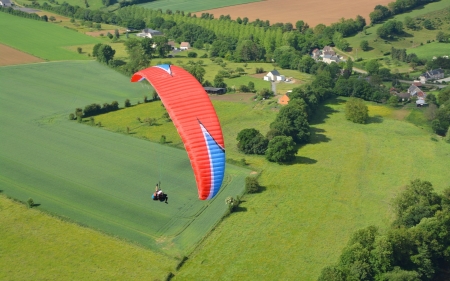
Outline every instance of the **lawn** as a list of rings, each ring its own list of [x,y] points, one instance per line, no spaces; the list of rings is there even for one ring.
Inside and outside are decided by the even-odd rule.
[[[0,95],[1,131],[9,133],[3,135],[0,151],[0,178],[3,193],[23,202],[31,197],[40,205],[39,209],[65,217],[82,224],[153,250],[174,257],[185,255],[209,232],[226,211],[225,198],[230,195],[234,196],[243,193],[244,179],[251,170],[228,166],[223,189],[213,200],[207,201],[198,200],[197,190],[190,163],[184,150],[161,145],[127,135],[115,133],[68,120],[68,115],[78,108],[93,103],[101,104],[117,100],[122,106],[127,98],[136,105],[150,90],[141,84],[130,83],[128,78],[96,62],[75,61],[4,67],[0,68],[2,90]],[[151,201],[151,195],[157,181],[161,181],[163,190],[169,194],[169,205]],[[122,117],[137,118],[132,111],[120,110]]]
[[[423,58],[430,60],[434,57],[445,56],[450,56],[450,44],[448,43],[431,42],[423,45],[412,48],[407,50],[407,53],[415,53],[418,57]]]
[[[47,60],[84,60],[91,59],[84,54],[79,54],[75,51],[66,50],[68,46],[101,43],[102,41],[98,39],[76,32],[48,22],[33,20],[15,16],[4,13],[1,13],[0,22],[0,26],[2,26],[2,35],[0,39],[0,43],[2,43],[40,58]]]
[[[345,120],[344,100],[338,97],[323,105],[312,124],[312,142],[300,149],[294,165],[279,165],[260,161],[263,172],[260,183],[265,187],[261,193],[244,197],[245,202],[240,205],[243,211],[226,218],[190,257],[173,280],[221,280],[225,275],[228,280],[317,280],[321,268],[336,262],[341,250],[346,244],[351,233],[356,230],[371,225],[377,225],[383,230],[392,219],[390,200],[411,180],[417,178],[431,181],[437,191],[444,190],[450,181],[447,171],[450,146],[442,140],[432,141],[429,133],[409,123],[391,118],[396,110],[369,103],[371,121],[365,125],[355,124]],[[251,162],[260,157],[245,157]],[[266,128],[267,124],[262,126],[254,125],[258,129]]]
[[[158,0],[145,3],[139,5],[153,10],[160,9],[164,11],[168,9],[174,11],[178,10],[186,12],[195,12],[212,9],[242,4],[254,2],[258,2],[260,0],[231,0],[227,1],[213,0],[193,0],[189,1],[185,0]]]

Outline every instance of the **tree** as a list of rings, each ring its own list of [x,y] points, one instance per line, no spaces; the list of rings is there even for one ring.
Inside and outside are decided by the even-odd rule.
[[[360,42],[360,48],[364,51],[368,51],[369,49],[369,42],[366,40],[364,40]]]
[[[429,30],[432,30],[434,27],[432,22],[430,21],[432,20],[426,19],[422,22],[423,27]]]
[[[345,113],[347,120],[349,120],[355,123],[359,123],[362,124],[366,123],[366,122],[368,118],[368,107],[365,105],[363,100],[358,98],[351,98],[347,101],[345,109]]]
[[[82,48],[81,47],[77,47],[77,51],[80,55],[82,52]]]
[[[49,19],[49,20],[53,22],[57,19],[53,16],[50,16]]]
[[[249,129],[244,129],[238,133],[237,139],[238,143],[237,146],[240,151],[246,154],[257,154],[261,155],[264,154],[267,148],[268,140],[257,130],[253,128]]]
[[[216,75],[214,79],[214,87],[219,88],[226,88],[227,86],[227,85],[224,81],[223,77],[219,75]]]
[[[48,16],[47,15],[43,15],[42,17],[41,15],[41,19],[46,22],[48,22]]]
[[[99,47],[97,55],[97,60],[100,62],[108,64],[113,58],[115,53],[115,50],[111,48],[111,46],[104,44]]]
[[[200,64],[196,63],[196,64],[191,65],[186,68],[187,71],[191,74],[201,83],[203,83],[204,76],[206,71],[205,70]]]
[[[397,216],[397,218],[394,224],[400,226],[411,227],[416,225],[420,222],[422,218],[428,217],[432,217],[437,210],[437,205],[440,204],[440,198],[434,191],[431,183],[427,181],[422,181],[418,179],[411,181],[410,185],[406,186],[405,192],[403,192],[394,199],[393,206]]]
[[[436,35],[436,41],[441,42],[447,42],[449,36],[444,33],[445,32],[439,31]]]
[[[119,29],[115,29],[114,33],[115,31],[115,36],[114,34],[115,38],[119,39],[120,35],[119,31],[117,30]]]
[[[366,63],[365,68],[369,74],[370,75],[377,74],[379,69],[380,65],[376,59],[373,59]]]
[[[392,96],[388,99],[387,103],[392,106],[394,107],[398,105],[398,97],[395,95],[390,95]]]
[[[307,112],[307,106],[306,102],[302,99],[290,101],[288,105],[281,108],[275,119],[274,123],[271,123],[270,128],[277,130],[281,134],[285,136],[291,136],[296,143],[300,144],[309,142],[310,138],[310,129],[308,121]]]
[[[261,187],[258,182],[257,178],[253,176],[247,176],[245,180],[245,185],[247,193],[255,193],[259,191]]]
[[[282,163],[283,162],[289,162],[294,160],[298,149],[297,149],[292,137],[288,136],[276,136],[269,142],[268,147],[266,153],[266,159],[272,162]]]

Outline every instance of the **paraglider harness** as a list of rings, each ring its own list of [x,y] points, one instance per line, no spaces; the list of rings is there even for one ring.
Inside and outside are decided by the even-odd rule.
[[[160,188],[160,183],[158,184],[157,182],[155,192],[153,193],[152,198],[155,201],[160,200],[158,201],[163,202],[167,203],[168,198],[167,194],[163,193],[161,189]]]

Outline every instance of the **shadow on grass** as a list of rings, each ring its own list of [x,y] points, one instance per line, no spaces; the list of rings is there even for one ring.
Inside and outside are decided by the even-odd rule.
[[[310,143],[312,144],[316,144],[324,142],[328,142],[332,139],[329,138],[324,134],[325,130],[318,128],[311,127],[310,130],[311,135],[310,139]]]
[[[378,124],[383,122],[383,117],[378,115],[376,116],[370,117],[368,118],[366,123],[369,124]]]
[[[32,208],[40,206],[42,204],[38,203],[35,203],[30,206],[32,207],[34,207]]]
[[[238,212],[247,212],[247,208],[245,207],[238,206],[234,208],[233,209],[233,213]]]
[[[346,102],[345,101],[345,100],[338,97],[334,97],[332,98],[327,100],[323,105],[319,106],[312,119],[310,123],[310,125],[320,124],[325,122],[325,119],[329,118],[329,114],[330,115],[334,113],[337,113],[338,111],[327,105],[338,105]]]
[[[313,164],[317,163],[317,160],[309,158],[310,157],[296,156],[294,161],[290,164]]]

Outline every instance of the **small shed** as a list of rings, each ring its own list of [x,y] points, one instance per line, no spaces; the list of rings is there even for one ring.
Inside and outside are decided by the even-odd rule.
[[[209,94],[225,94],[226,92],[226,88],[222,88],[208,87],[203,87],[205,91]]]
[[[278,103],[282,105],[287,105],[289,103],[290,99],[288,95],[289,94],[286,94],[284,95],[278,99]]]

